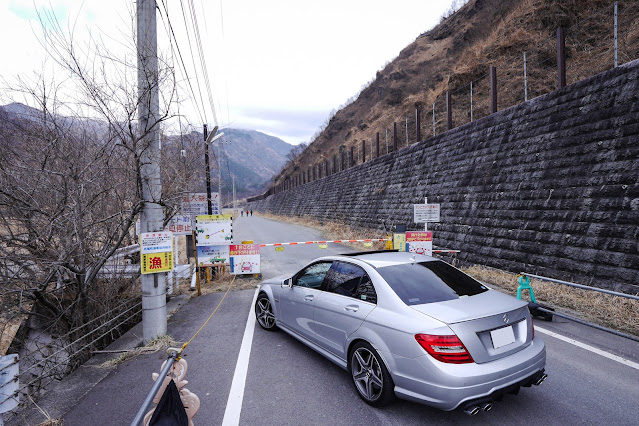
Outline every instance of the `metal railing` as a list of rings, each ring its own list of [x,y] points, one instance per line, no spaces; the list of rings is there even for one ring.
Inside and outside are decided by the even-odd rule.
[[[578,284],[570,282],[523,272],[519,273],[524,277],[534,278],[543,281],[551,282],[585,290],[594,291],[615,296],[636,300],[639,300],[639,296],[630,294],[622,293],[604,289]],[[534,306],[536,310],[570,320],[594,328],[622,337],[639,342],[639,338],[635,336],[631,335],[587,321],[565,314],[539,306]]]

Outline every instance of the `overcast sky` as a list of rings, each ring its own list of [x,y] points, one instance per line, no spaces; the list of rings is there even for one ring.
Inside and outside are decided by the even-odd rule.
[[[295,0],[190,0],[195,8],[212,89],[218,125],[258,130],[295,144],[308,141],[333,109],[337,109],[362,89],[385,64],[393,59],[420,34],[433,27],[450,7],[452,0],[324,0],[315,2]],[[134,0],[0,0],[0,28],[1,44],[0,78],[9,84],[19,75],[28,76],[43,69],[58,80],[65,78],[38,41],[42,33],[36,10],[53,11],[65,32],[73,28],[74,40],[87,43],[90,34],[117,50],[131,45],[133,38],[131,30],[135,5]],[[202,81],[201,66],[193,64],[182,8],[186,9],[192,49],[196,52],[192,20],[188,14],[189,0],[157,0],[163,13],[165,3],[196,97],[190,95],[183,71],[178,71],[184,101],[179,110],[198,129],[204,120],[213,125],[213,113]],[[159,50],[171,56],[165,21],[158,17]],[[205,104],[198,112],[199,96],[196,74],[198,74]],[[12,98],[4,91],[0,103],[25,99]]]

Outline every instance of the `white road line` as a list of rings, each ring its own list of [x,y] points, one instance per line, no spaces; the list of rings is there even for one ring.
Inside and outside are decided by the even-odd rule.
[[[628,366],[635,369],[639,370],[639,364],[621,357],[604,351],[595,347],[589,345],[556,333],[546,329],[536,326],[534,330],[542,333],[579,347],[599,355],[620,363]]]
[[[255,325],[255,316],[253,308],[256,301],[259,289],[256,289],[253,300],[250,307],[247,321],[242,341],[227,403],[222,425],[225,426],[235,426],[239,425],[241,411],[251,349]]]

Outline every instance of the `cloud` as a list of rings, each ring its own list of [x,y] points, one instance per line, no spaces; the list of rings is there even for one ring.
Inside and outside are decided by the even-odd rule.
[[[320,124],[328,117],[329,111],[323,110],[277,109],[244,108],[238,111],[234,114],[235,119],[231,125],[233,127],[257,130],[277,137],[291,144],[297,144],[303,142],[309,142],[310,135],[314,134]]]

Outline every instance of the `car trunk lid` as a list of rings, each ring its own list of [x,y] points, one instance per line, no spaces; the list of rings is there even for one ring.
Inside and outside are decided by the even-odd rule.
[[[526,302],[521,301],[497,291],[491,290],[477,295],[441,302],[410,306],[416,310],[446,323],[459,338],[467,349],[476,363],[486,363],[507,356],[520,350],[529,345],[532,338],[532,324]]]

